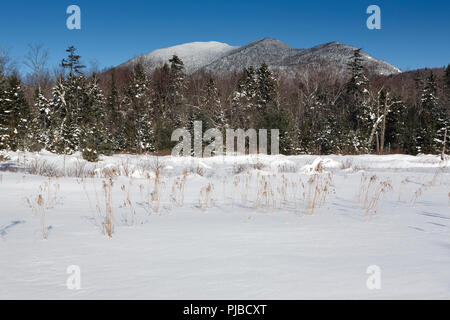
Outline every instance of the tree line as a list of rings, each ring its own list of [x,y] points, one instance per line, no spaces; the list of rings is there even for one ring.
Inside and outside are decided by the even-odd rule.
[[[393,76],[378,76],[368,73],[364,68],[360,50],[355,50],[346,70],[307,66],[299,67],[294,76],[282,71],[272,71],[266,64],[245,68],[242,72],[219,76],[203,72],[186,75],[182,59],[175,56],[149,74],[142,63],[138,62],[131,69],[115,68],[102,73],[86,75],[85,68],[74,46],[66,49],[67,57],[61,61],[61,71],[52,80],[45,68],[46,52],[32,46],[27,61],[32,71],[24,81],[17,72],[7,70],[4,56],[0,56],[0,150],[23,150],[38,151],[43,149],[60,154],[71,154],[79,151],[88,161],[97,161],[99,156],[117,153],[167,153],[176,142],[171,141],[171,134],[177,128],[185,128],[193,132],[194,121],[202,120],[204,131],[214,127],[222,131],[228,129],[280,129],[280,152],[284,154],[345,154],[397,152],[410,154],[427,153],[437,154],[450,143],[444,137],[450,128],[450,65],[445,69],[425,70]]]

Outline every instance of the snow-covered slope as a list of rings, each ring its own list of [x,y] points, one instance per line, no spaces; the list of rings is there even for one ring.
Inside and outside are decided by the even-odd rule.
[[[211,63],[236,48],[224,43],[211,41],[209,42],[195,42],[183,44],[163,49],[159,49],[147,54],[136,57],[125,63],[124,66],[134,65],[137,62],[141,62],[148,71],[152,71],[156,67],[160,66],[169,60],[174,54],[181,58],[184,63],[185,67],[187,73],[191,73]]]
[[[47,153],[9,153],[9,163],[0,163],[0,299],[288,299],[450,299],[450,197],[450,163],[434,155],[409,156],[403,155],[319,156],[228,156],[203,159],[125,155],[105,157],[98,163],[87,164],[79,154],[64,156]],[[371,291],[367,284],[372,275],[367,273],[369,266],[378,266],[381,288]],[[75,273],[69,266],[79,266],[80,290],[71,290],[66,285]],[[114,227],[111,239],[104,233],[107,209]],[[26,173],[28,167],[29,173],[40,173],[51,177]],[[160,170],[156,180],[156,167]]]
[[[204,68],[212,72],[222,74],[232,71],[238,71],[250,66],[258,66],[264,62],[269,65],[272,69],[290,69],[294,71],[299,67],[305,66],[318,67],[331,67],[341,69],[346,69],[349,61],[353,55],[354,50],[358,48],[336,42],[332,42],[324,44],[307,49],[295,49],[276,39],[267,38],[250,43],[245,46],[235,50],[213,62]],[[385,75],[401,73],[400,69],[384,61],[375,58],[362,51],[362,56],[363,64],[369,72]]]
[[[234,47],[224,43],[216,42],[194,42],[163,49],[156,50],[148,54],[139,56],[127,62],[121,66],[129,66],[140,61],[149,72],[166,62],[174,55],[178,55],[183,60],[187,74],[203,69],[216,74],[224,74],[235,71],[240,71],[244,68],[251,66],[258,66],[265,62],[270,68],[288,70],[295,72],[304,66],[315,67],[321,66],[326,68],[331,67],[339,69],[346,69],[348,62],[356,48],[337,42],[332,42],[320,45],[307,49],[299,49],[293,48],[277,39],[265,38],[240,47]],[[400,69],[384,61],[375,58],[362,51],[363,64],[369,72],[385,75],[401,73]]]

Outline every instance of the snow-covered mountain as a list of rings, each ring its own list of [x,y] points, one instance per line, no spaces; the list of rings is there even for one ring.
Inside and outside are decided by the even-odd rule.
[[[134,58],[122,65],[127,66],[133,65],[138,62],[141,62],[148,71],[152,71],[155,68],[161,66],[170,59],[173,55],[177,55],[184,62],[185,68],[187,73],[192,73],[200,69],[239,47],[233,47],[227,44],[213,41],[209,42],[195,42],[183,44],[163,49],[159,49],[147,54],[141,55]]]
[[[336,42],[332,42],[316,46],[309,49],[299,49],[293,48],[277,39],[265,38],[240,47],[234,47],[224,43],[216,42],[196,42],[179,45],[165,49],[161,49],[133,58],[121,66],[130,66],[140,61],[149,72],[166,62],[175,54],[183,60],[187,73],[192,73],[203,69],[216,74],[224,74],[235,71],[241,71],[244,67],[258,66],[265,62],[273,69],[287,69],[294,70],[303,66],[319,66],[345,68],[355,49],[354,47]],[[384,61],[375,58],[362,51],[363,64],[371,72],[385,75],[401,73],[400,69]]]

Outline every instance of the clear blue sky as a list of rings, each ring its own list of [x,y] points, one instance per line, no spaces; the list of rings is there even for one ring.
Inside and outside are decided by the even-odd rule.
[[[450,63],[450,0],[370,0],[317,0],[313,1],[223,0],[174,0],[170,1],[132,0],[127,1],[109,0],[57,0],[2,0],[0,6],[0,46],[9,49],[11,55],[20,62],[27,50],[27,44],[40,43],[50,49],[51,64],[55,65],[64,57],[66,48],[72,44],[77,47],[86,64],[95,59],[104,67],[117,65],[136,55],[156,49],[193,41],[219,41],[234,45],[241,45],[266,37],[277,38],[296,48],[306,48],[326,42],[336,41],[362,48],[377,58],[383,59],[405,70],[427,67],[439,67]],[[66,8],[72,4],[80,5],[82,12],[82,31],[69,31],[66,27]],[[370,31],[366,27],[366,9],[371,3],[381,6],[382,29]]]

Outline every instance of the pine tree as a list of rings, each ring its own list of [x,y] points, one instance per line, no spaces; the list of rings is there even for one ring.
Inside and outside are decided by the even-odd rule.
[[[342,135],[339,137],[343,152],[355,152],[368,151],[369,148],[368,143],[372,121],[375,119],[375,113],[373,109],[373,105],[369,104],[369,92],[368,90],[369,82],[365,74],[364,68],[362,64],[363,60],[361,53],[361,49],[356,49],[348,65],[349,70],[351,75],[350,79],[347,83],[343,94],[340,98],[337,103],[342,112],[340,119],[337,120],[337,125],[339,125]]]
[[[264,111],[270,108],[277,108],[277,85],[276,80],[274,76],[270,70],[267,64],[263,63],[257,72],[257,83],[258,87],[257,96],[257,103],[258,109]]]
[[[9,149],[9,142],[10,138],[9,134],[10,120],[12,109],[11,111],[11,106],[7,99],[7,82],[5,78],[2,73],[1,66],[0,67],[0,150]]]
[[[421,98],[422,111],[420,115],[420,129],[418,133],[417,140],[419,144],[419,148],[418,151],[424,153],[436,153],[440,151],[443,145],[443,141],[445,129],[449,127],[449,121],[448,114],[443,103],[440,103],[437,98],[437,89],[436,80],[432,71],[430,74],[422,91]]]
[[[154,134],[150,114],[151,114],[150,105],[149,81],[141,64],[137,64],[134,69],[131,82],[126,91],[124,102],[124,104],[128,111],[126,123],[127,129],[127,146],[130,151],[141,153],[144,152],[154,151]]]
[[[37,144],[39,148],[46,148],[49,144],[50,140],[49,133],[51,122],[51,112],[49,104],[50,104],[49,100],[45,97],[41,91],[40,87],[38,87],[35,92],[34,105],[34,116],[32,122],[33,142]]]
[[[210,77],[203,91],[202,102],[202,112],[208,115],[209,118],[213,127],[218,129],[223,132],[228,126],[228,122],[224,111],[222,105],[220,97],[219,91],[216,86],[215,80],[211,77]]]
[[[94,74],[93,78],[89,84],[87,90],[87,102],[83,109],[83,116],[82,135],[80,143],[81,147],[81,151],[84,159],[93,162],[97,161],[100,154],[110,155],[112,147],[108,140],[106,129],[105,102],[104,96],[99,86],[97,77]]]
[[[169,60],[170,64],[169,101],[169,110],[170,118],[173,122],[174,126],[176,127],[180,126],[183,122],[183,107],[186,103],[185,95],[186,87],[185,77],[184,70],[184,62],[177,56],[175,55]]]
[[[107,98],[106,105],[106,113],[107,121],[106,125],[108,134],[108,139],[113,151],[123,151],[125,148],[125,135],[124,126],[119,124],[123,124],[125,120],[124,119],[120,111],[120,100],[119,93],[116,86],[115,75],[113,70],[111,74],[111,79],[109,83],[110,87],[110,92]]]
[[[178,56],[174,55],[169,61],[170,65],[166,63],[155,71],[153,78],[151,97],[151,116],[154,138],[154,147],[159,150],[171,149],[175,144],[171,140],[171,135],[174,128],[180,128],[186,126],[188,113],[186,95],[187,88],[184,70],[184,63]]]
[[[69,76],[78,76],[83,74],[82,69],[86,68],[85,66],[80,63],[81,56],[75,54],[76,50],[75,46],[71,46],[65,51],[68,53],[68,57],[62,60],[61,67],[69,69]]]
[[[62,153],[64,148],[63,145],[64,144],[61,139],[61,130],[62,124],[67,113],[66,102],[65,97],[66,91],[65,84],[62,78],[59,78],[56,83],[52,90],[52,96],[48,104],[48,113],[50,121],[48,132],[48,141],[46,147],[49,151],[57,153]]]
[[[263,112],[262,116],[258,120],[256,128],[259,129],[267,129],[268,133],[268,143],[267,150],[270,154],[272,152],[270,144],[271,138],[271,129],[278,129],[280,134],[279,139],[279,144],[280,150],[277,150],[282,154],[292,154],[294,145],[293,144],[293,133],[294,135],[293,124],[291,118],[286,111],[281,108],[275,109],[269,109]]]
[[[67,59],[63,59],[61,65],[63,67],[69,69],[69,76],[65,79],[60,77],[52,91],[52,98],[49,104],[50,116],[49,145],[49,149],[54,152],[68,154],[78,151],[83,140],[83,127],[87,124],[89,115],[89,108],[85,108],[89,103],[87,81],[81,71],[84,67],[80,62],[80,56],[75,54],[76,49],[71,47],[66,51],[70,54]]]
[[[450,93],[450,64],[449,64],[446,69],[444,79],[445,85],[448,93]]]
[[[381,134],[382,138],[380,142],[381,146],[381,151],[383,151],[385,147],[394,148],[403,148],[408,142],[408,140],[411,140],[411,136],[407,132],[406,128],[408,112],[408,109],[405,103],[398,97],[390,97],[389,94],[385,94],[383,89],[383,95],[379,98],[383,101],[381,101],[381,106],[390,106],[387,112],[386,119],[383,119],[384,129],[384,137],[383,134],[383,124],[381,127]]]
[[[232,99],[231,122],[231,126],[239,128],[248,128],[256,126],[253,117],[254,113],[256,110],[257,102],[258,84],[256,72],[253,66],[244,69],[243,74],[237,85],[236,89],[233,93]]]
[[[7,109],[11,110],[10,121],[9,125],[10,125],[9,135],[10,141],[10,148],[13,150],[26,150],[30,144],[31,136],[31,131],[30,133],[31,126],[30,109],[25,97],[23,86],[20,80],[17,76],[12,76],[9,81],[6,99],[11,106]]]

